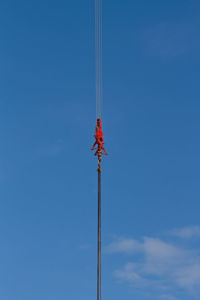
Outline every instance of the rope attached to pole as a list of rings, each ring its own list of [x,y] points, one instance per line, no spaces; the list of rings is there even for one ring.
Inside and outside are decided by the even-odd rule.
[[[102,118],[102,0],[95,0],[95,55],[96,75],[96,118]]]

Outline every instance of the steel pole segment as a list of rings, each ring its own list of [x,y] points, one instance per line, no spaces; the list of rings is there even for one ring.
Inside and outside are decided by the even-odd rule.
[[[97,250],[97,300],[101,300],[101,167],[99,163],[98,166],[98,233]]]

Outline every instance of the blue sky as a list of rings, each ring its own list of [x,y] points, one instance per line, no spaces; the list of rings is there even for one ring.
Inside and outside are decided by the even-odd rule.
[[[200,1],[131,1],[103,1],[103,122],[106,146],[109,156],[103,160],[103,205],[102,210],[103,266],[102,299],[173,300],[200,299],[200,227],[199,216],[200,144],[199,140],[200,120],[200,91],[199,87],[200,65]],[[95,113],[93,0],[24,1],[2,0],[0,6],[0,141],[0,298],[6,300],[58,300],[96,299],[96,231],[97,187],[96,160],[90,150],[94,141]]]

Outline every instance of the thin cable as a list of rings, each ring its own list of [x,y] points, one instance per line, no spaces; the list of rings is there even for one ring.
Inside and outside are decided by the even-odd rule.
[[[102,93],[103,89],[102,84],[102,34],[103,30],[102,25],[102,0],[100,0],[100,13],[101,11],[100,16],[100,34],[101,32],[100,41],[100,50],[101,56],[100,69],[101,69],[100,73],[101,79],[100,94],[100,102],[101,108],[100,106],[101,114],[101,118],[102,116],[102,105],[103,101],[102,97],[103,99]]]
[[[97,118],[98,110],[98,0],[95,0],[95,63],[96,79],[96,116]]]
[[[100,115],[102,119],[102,0],[98,0],[100,1],[100,13],[99,20],[100,18],[99,22],[100,26],[99,24],[100,29],[99,29],[100,31],[99,42],[100,46],[99,44],[100,50],[100,67],[99,65],[100,71]]]
[[[101,119],[102,115],[102,0],[95,0],[95,56],[96,76],[96,117]]]

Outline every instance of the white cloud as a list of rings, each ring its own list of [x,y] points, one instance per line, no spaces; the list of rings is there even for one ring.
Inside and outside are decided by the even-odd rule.
[[[141,245],[137,240],[131,239],[118,239],[118,240],[110,244],[106,247],[105,248],[105,252],[112,253],[124,253],[129,254],[136,251],[140,250],[141,246]]]
[[[146,285],[148,282],[147,280],[140,275],[137,269],[138,269],[138,265],[133,263],[128,263],[123,267],[125,268],[114,271],[114,276],[119,279],[125,281],[127,281],[137,287]]]
[[[145,272],[154,275],[161,275],[167,273],[165,272],[169,272],[172,265],[176,265],[183,261],[185,257],[185,255],[184,251],[171,244],[165,242],[159,239],[149,238],[145,238],[144,241],[144,254],[145,262],[144,269],[145,267]]]
[[[189,226],[191,227],[186,227],[179,229],[175,229],[171,231],[171,234],[177,237],[185,239],[189,239],[195,237],[200,237],[200,226]]]
[[[174,277],[178,285],[183,288],[187,289],[191,291],[195,291],[198,288],[200,293],[200,257],[195,257],[197,258],[190,258],[190,260],[188,264],[186,261],[186,263],[176,270],[175,271],[175,275]]]
[[[159,294],[159,299],[174,300],[175,299],[176,290],[181,290],[189,295],[191,300],[193,295],[200,295],[200,251],[192,249],[189,249],[188,245],[184,247],[170,242],[166,242],[165,240],[151,237],[144,237],[141,242],[134,239],[121,239],[108,245],[106,248],[108,253],[119,253],[132,254],[133,258],[131,262],[130,259],[123,267],[114,271],[114,276],[121,281],[127,282],[137,288],[145,289],[148,291],[156,290]]]

